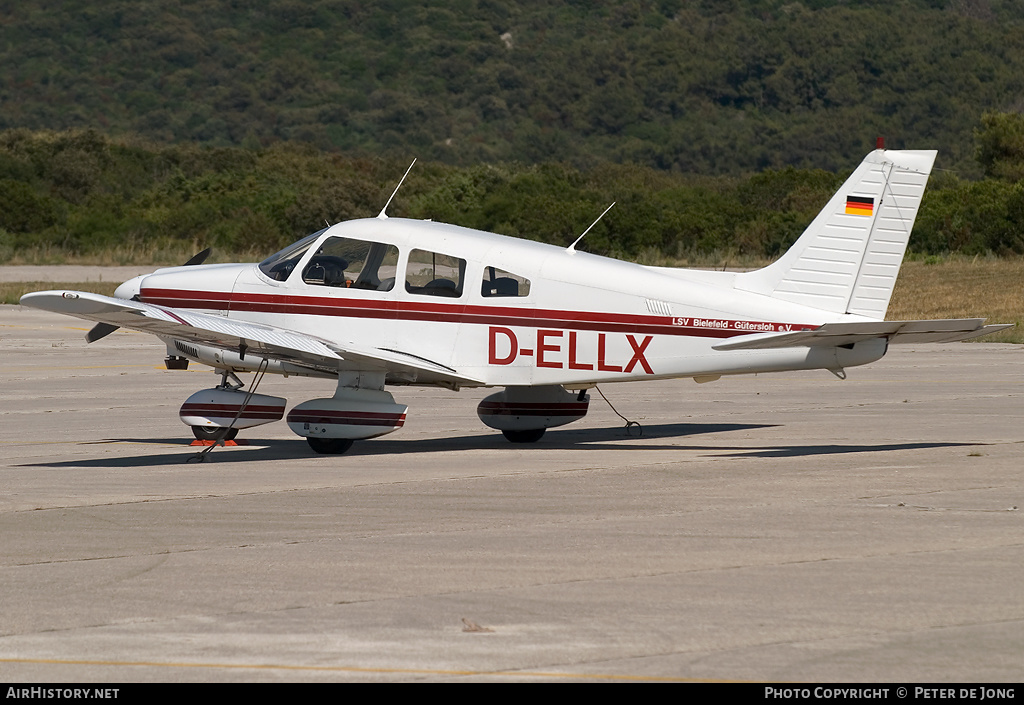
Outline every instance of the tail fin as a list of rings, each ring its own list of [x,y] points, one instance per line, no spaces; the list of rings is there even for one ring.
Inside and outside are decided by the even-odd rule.
[[[790,249],[777,261],[763,269],[737,275],[736,288],[832,312],[857,314],[877,319],[884,318],[912,228],[935,157],[936,151],[890,151],[878,149],[869,154]]]

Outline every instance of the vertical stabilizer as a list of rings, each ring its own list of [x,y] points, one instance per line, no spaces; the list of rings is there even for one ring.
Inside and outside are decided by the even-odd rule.
[[[857,314],[878,319],[884,318],[913,225],[935,157],[936,151],[886,150],[878,149],[869,154],[790,249],[777,261],[765,268],[736,276],[736,288],[832,312]]]

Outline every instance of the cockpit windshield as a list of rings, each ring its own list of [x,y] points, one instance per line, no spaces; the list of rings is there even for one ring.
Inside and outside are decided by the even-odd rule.
[[[285,281],[307,250],[327,228],[324,228],[307,236],[269,257],[258,265],[260,270],[270,278],[279,281]]]

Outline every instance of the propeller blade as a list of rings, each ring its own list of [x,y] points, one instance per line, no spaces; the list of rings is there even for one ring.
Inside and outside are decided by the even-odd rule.
[[[212,248],[207,248],[194,256],[181,266],[189,266],[200,265],[208,258],[212,251]]]
[[[86,339],[87,343],[92,343],[104,337],[117,330],[120,327],[110,324],[101,322],[96,324],[86,335]]]
[[[103,338],[113,332],[118,330],[119,326],[101,322],[96,324],[86,335],[86,339],[87,343],[91,343]],[[189,266],[200,265],[208,258],[212,251],[212,248],[207,248],[192,257],[181,266]]]

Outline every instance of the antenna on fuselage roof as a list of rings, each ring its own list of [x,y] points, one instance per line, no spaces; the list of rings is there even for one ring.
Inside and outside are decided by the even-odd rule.
[[[571,254],[575,254],[575,247],[583,238],[604,216],[615,205],[615,201],[605,209],[605,210],[572,244],[567,248],[567,252]]]
[[[408,174],[416,162],[415,157],[407,170],[377,217],[380,219],[387,219],[386,210],[397,193]]]

